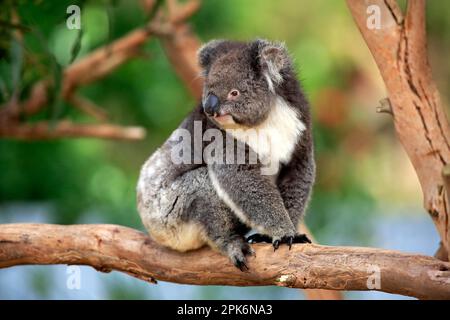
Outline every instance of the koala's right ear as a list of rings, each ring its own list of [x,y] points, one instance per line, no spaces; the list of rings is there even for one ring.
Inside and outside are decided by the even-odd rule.
[[[223,40],[211,40],[200,48],[197,53],[198,57],[199,64],[205,73],[207,73],[209,68],[214,60],[218,56],[221,51],[220,49],[221,45],[225,43],[227,41]]]
[[[263,39],[257,39],[250,44],[250,52],[254,60],[254,66],[256,70],[266,76],[269,83],[269,87],[273,88],[274,84],[279,85],[283,81],[282,70],[290,66],[290,57],[284,44],[271,42]]]

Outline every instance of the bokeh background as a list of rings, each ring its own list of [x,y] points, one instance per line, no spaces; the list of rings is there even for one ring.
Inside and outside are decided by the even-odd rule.
[[[306,222],[320,243],[332,245],[374,246],[433,255],[437,248],[438,236],[431,221],[423,209],[419,184],[408,158],[395,136],[391,116],[374,112],[379,100],[385,97],[385,89],[373,60],[343,1],[323,0],[312,1],[304,0],[263,1],[249,0],[207,0],[189,22],[203,42],[215,38],[224,38],[245,40],[260,37],[284,41],[295,60],[296,67],[312,106],[318,175]],[[80,89],[82,94],[106,109],[115,123],[144,126],[147,130],[147,139],[137,142],[122,142],[93,139],[64,139],[42,142],[0,140],[0,223],[25,222],[41,222],[66,224],[85,223],[115,223],[143,230],[135,206],[135,187],[140,167],[155,148],[161,144],[196,104],[183,83],[174,72],[157,39],[153,37],[144,47],[145,56],[131,60],[103,79]],[[80,51],[76,59],[146,23],[146,17],[139,1],[3,1],[0,5],[0,21],[8,21],[13,6],[24,24],[35,31],[24,34],[24,45],[18,47],[11,39],[11,29],[0,24],[0,105],[6,103],[12,91],[18,89],[22,97],[26,97],[32,84],[42,77],[53,76],[55,61],[64,68],[69,62],[77,32],[66,28],[66,8],[73,3],[81,7],[83,32]],[[154,286],[119,273],[102,274],[88,267],[81,267],[81,289],[67,289],[67,266],[25,266],[0,270],[0,299],[43,299],[157,299],[166,298],[303,299],[300,290],[271,287],[247,288],[189,286],[161,282]],[[435,78],[446,106],[450,98],[450,18],[450,1],[431,0],[427,7],[429,54]],[[85,122],[86,117],[64,103],[60,102],[35,119],[69,118]],[[403,297],[373,292],[347,292],[346,298],[362,299]],[[14,74],[19,75],[19,81],[13,81]]]

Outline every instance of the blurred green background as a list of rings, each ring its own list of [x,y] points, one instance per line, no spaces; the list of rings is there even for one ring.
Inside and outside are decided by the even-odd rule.
[[[284,41],[294,58],[297,71],[312,105],[318,176],[306,221],[319,242],[326,244],[385,247],[434,254],[439,239],[422,207],[422,196],[416,176],[401,146],[395,138],[391,116],[376,114],[375,109],[379,100],[385,97],[385,89],[373,60],[343,1],[324,0],[307,1],[206,0],[190,22],[194,31],[202,41],[218,38],[247,40],[258,37]],[[108,111],[113,122],[125,125],[138,125],[147,128],[147,139],[137,142],[122,142],[93,139],[65,139],[42,142],[23,142],[5,139],[0,141],[0,222],[18,222],[35,221],[68,224],[77,223],[112,223],[143,229],[135,207],[135,187],[140,167],[155,148],[161,144],[196,104],[183,83],[176,75],[156,38],[151,38],[143,48],[144,56],[131,60],[106,77],[80,89],[81,93]],[[66,29],[66,8],[73,3],[81,7],[82,19],[81,49],[76,59],[146,23],[146,17],[139,1],[2,1],[0,8],[0,21],[10,21],[12,8],[16,10],[21,24],[30,28],[24,35],[23,45],[12,40],[11,28],[0,24],[0,105],[4,105],[14,91],[18,91],[21,98],[27,97],[31,86],[39,79],[46,77],[58,78],[61,68],[68,65],[79,31]],[[302,297],[298,290],[266,287],[259,288],[199,287],[163,283],[155,287],[121,274],[103,275],[83,266],[81,290],[66,289],[66,267],[32,267],[0,270],[0,298],[285,298],[296,299]],[[430,60],[445,106],[450,99],[450,18],[450,1],[428,1],[427,13]],[[56,98],[46,112],[34,116],[31,120],[68,118],[83,123],[91,120]],[[395,297],[389,295],[362,293],[348,293],[349,298]]]

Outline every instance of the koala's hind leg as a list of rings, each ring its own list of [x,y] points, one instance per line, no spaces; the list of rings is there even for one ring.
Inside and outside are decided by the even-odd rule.
[[[246,270],[246,255],[253,253],[250,245],[246,242],[244,237],[248,229],[218,197],[210,181],[206,167],[201,167],[187,172],[170,183],[166,184],[164,168],[169,167],[166,160],[161,158],[153,158],[144,166],[138,186],[138,208],[143,222],[151,237],[157,242],[165,246],[181,252],[197,249],[207,244],[230,258],[235,265],[242,270]]]
[[[252,248],[245,240],[245,233],[250,229],[240,222],[233,212],[228,208],[216,194],[208,179],[203,186],[201,193],[196,196],[188,208],[186,215],[186,219],[202,226],[206,242],[212,247],[228,257],[234,265],[243,271],[248,270],[246,262],[246,257],[254,254]]]
[[[183,208],[181,215],[181,224],[189,224],[199,226],[202,231],[202,237],[207,244],[230,258],[234,265],[242,270],[248,269],[246,263],[246,256],[253,254],[251,247],[245,240],[245,234],[249,231],[249,227],[242,223],[227,205],[218,196],[215,189],[210,180],[207,167],[201,167],[185,174],[177,180],[178,188],[178,192],[183,192],[179,195]]]

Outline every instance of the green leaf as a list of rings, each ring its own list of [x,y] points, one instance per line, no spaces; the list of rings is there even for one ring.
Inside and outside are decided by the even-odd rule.
[[[69,64],[70,64],[75,60],[79,53],[81,49],[81,42],[83,34],[83,29],[79,29],[77,35],[77,36],[72,46],[71,51],[71,55],[69,60]]]
[[[45,56],[49,60],[50,70],[53,82],[53,86],[48,90],[49,104],[48,112],[49,111],[48,117],[50,120],[50,126],[53,127],[62,114],[64,106],[61,93],[63,74],[63,68],[58,62],[55,56],[49,48],[46,37],[42,33],[40,29],[36,28],[32,28],[32,32],[36,37],[44,50]]]

